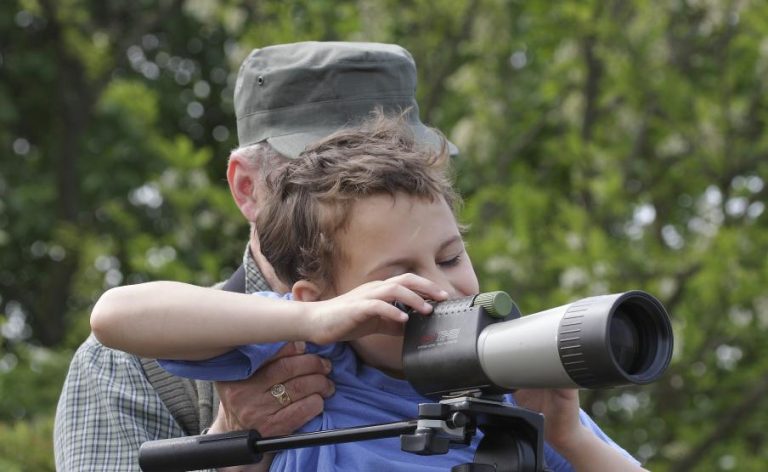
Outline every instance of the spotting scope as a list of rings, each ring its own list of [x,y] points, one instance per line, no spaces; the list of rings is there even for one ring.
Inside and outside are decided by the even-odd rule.
[[[673,352],[673,334],[668,314],[663,305],[653,296],[642,290],[585,298],[566,305],[524,316],[506,292],[489,292],[434,304],[434,311],[427,316],[408,309],[410,317],[406,325],[403,354],[404,374],[417,391],[427,396],[441,396],[476,391],[491,393],[509,392],[522,388],[604,388],[649,383],[658,379],[668,367]]]

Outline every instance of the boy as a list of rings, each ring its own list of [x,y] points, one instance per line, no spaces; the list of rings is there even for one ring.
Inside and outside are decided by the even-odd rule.
[[[379,113],[359,127],[341,131],[310,147],[301,158],[291,161],[271,175],[265,209],[255,218],[263,252],[279,278],[293,286],[285,301],[275,294],[253,297],[168,282],[151,283],[117,288],[106,292],[95,306],[91,321],[94,332],[103,344],[141,355],[171,359],[163,364],[173,372],[195,377],[222,380],[246,378],[287,341],[311,341],[311,349],[332,360],[336,394],[326,400],[324,412],[305,426],[301,432],[397,421],[415,416],[417,404],[429,401],[415,392],[402,378],[402,327],[408,316],[392,305],[396,300],[424,314],[432,310],[426,300],[442,300],[474,294],[480,290],[453,212],[457,200],[446,174],[447,152],[418,147],[400,118],[388,118]],[[554,470],[643,470],[578,408],[577,391],[529,391],[516,394],[518,403],[545,413],[546,462]],[[386,439],[284,451],[274,456],[273,470],[380,470],[388,466],[403,470],[449,470],[452,465],[471,461],[478,439],[469,447],[436,456],[417,456],[400,451],[398,439]],[[274,395],[281,405],[290,406],[290,392],[299,387],[288,383],[275,386]]]

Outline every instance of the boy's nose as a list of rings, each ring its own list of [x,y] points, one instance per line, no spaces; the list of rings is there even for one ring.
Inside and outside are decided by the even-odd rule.
[[[442,286],[441,284],[441,289],[445,291],[449,294],[448,299],[454,299],[459,298],[464,295],[460,293],[451,285],[449,284],[443,284]]]
[[[421,275],[436,284],[441,290],[443,290],[449,294],[449,299],[459,298],[465,295],[459,292],[459,291],[454,285],[442,272],[438,270],[434,270],[427,274]]]

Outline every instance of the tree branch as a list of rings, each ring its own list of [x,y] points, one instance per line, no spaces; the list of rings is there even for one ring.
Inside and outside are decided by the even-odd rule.
[[[591,141],[593,136],[593,128],[597,119],[598,111],[598,106],[597,104],[599,89],[603,73],[603,67],[602,63],[597,57],[594,52],[596,41],[595,35],[588,35],[583,42],[583,52],[587,73],[583,91],[585,103],[581,131],[581,138],[586,142]]]
[[[434,79],[427,88],[427,93],[422,101],[421,112],[426,118],[428,123],[434,121],[432,115],[435,109],[442,99],[446,89],[446,80],[450,74],[461,62],[459,59],[460,51],[459,44],[464,40],[470,36],[472,24],[479,9],[479,0],[470,0],[462,16],[463,20],[461,25],[455,33],[445,38],[443,50],[448,51],[447,57],[444,57],[441,63],[441,67],[431,75]]]
[[[730,436],[742,421],[748,416],[759,410],[759,405],[763,403],[768,393],[768,375],[764,375],[748,392],[741,401],[728,411],[716,416],[719,420],[708,435],[703,437],[687,454],[669,469],[679,472],[691,470],[706,457],[707,452],[711,450],[717,443]]]

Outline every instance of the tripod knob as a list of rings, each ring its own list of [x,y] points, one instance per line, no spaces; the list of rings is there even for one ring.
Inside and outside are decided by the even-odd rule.
[[[463,428],[469,424],[469,419],[464,413],[460,412],[453,412],[450,416],[446,422],[449,427],[454,428]]]
[[[412,434],[405,434],[401,435],[401,450],[420,455],[428,455],[443,454],[448,453],[450,441],[448,438],[437,436],[433,430],[428,429],[418,429]]]

